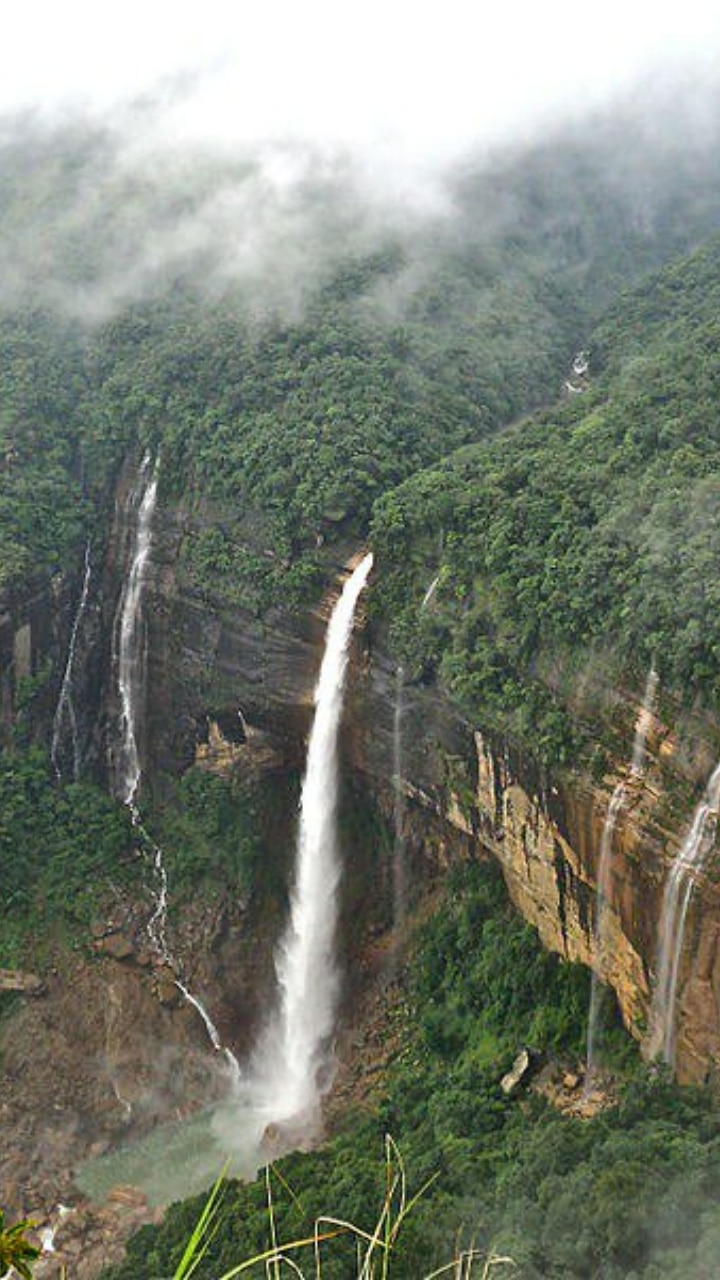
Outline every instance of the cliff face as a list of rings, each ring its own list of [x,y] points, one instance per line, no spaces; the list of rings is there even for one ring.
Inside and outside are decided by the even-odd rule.
[[[554,780],[463,719],[438,688],[409,684],[374,642],[360,608],[353,649],[342,735],[345,788],[340,812],[346,871],[343,892],[346,993],[366,994],[387,963],[386,934],[393,894],[389,828],[401,812],[410,902],[460,860],[495,857],[501,866],[511,898],[550,949],[585,965],[597,965],[595,922],[598,858],[610,799],[619,777],[626,781],[626,796],[614,831],[612,882],[606,924],[607,975],[630,1033],[646,1044],[663,890],[693,806],[713,762],[703,751],[713,727],[694,722],[673,733],[657,719],[651,723],[644,777],[629,780],[626,757],[599,783],[581,775]],[[193,762],[218,774],[269,781],[275,801],[268,841],[275,885],[250,903],[230,896],[189,904],[171,924],[173,948],[189,986],[204,999],[224,1040],[241,1056],[252,1046],[274,990],[273,953],[286,911],[283,898],[294,840],[294,807],[332,591],[312,611],[258,616],[223,599],[212,582],[197,586],[183,568],[183,539],[190,516],[181,506],[159,509],[148,582],[146,760],[153,792],[158,795]],[[71,958],[53,943],[42,995],[26,1002],[2,1028],[0,1104],[8,1121],[0,1196],[19,1212],[72,1194],[72,1164],[142,1134],[160,1120],[205,1101],[223,1086],[203,1025],[143,949],[148,904],[130,903],[101,928],[88,955]],[[30,733],[47,741],[81,586],[81,563],[63,577],[4,600],[0,628],[1,725],[6,738],[17,719],[23,683],[49,670],[26,717]],[[677,1068],[681,1081],[702,1081],[720,1066],[720,890],[709,867],[692,894],[679,986]],[[82,629],[77,681],[85,757],[101,774],[113,715],[112,629],[128,546],[122,500],[132,475],[121,477],[111,536],[98,564]],[[637,707],[624,698],[622,740],[630,743]],[[684,780],[683,800],[669,803],[667,779]],[[328,577],[339,581],[343,566],[328,557]]]
[[[678,735],[655,717],[650,722],[646,767],[641,777],[630,774],[629,760],[617,760],[617,771],[597,782],[582,774],[555,780],[542,776],[534,764],[465,724],[436,690],[400,689],[381,655],[375,655],[353,705],[354,763],[372,776],[377,791],[386,795],[393,768],[393,704],[399,693],[402,701],[401,730],[402,782],[409,814],[419,807],[456,833],[451,856],[492,854],[501,866],[511,899],[550,949],[597,970],[615,992],[624,1023],[646,1052],[650,1050],[650,1015],[665,883],[692,815],[691,786],[698,800],[712,763],[705,746],[714,726],[695,722],[682,725]],[[712,858],[694,886],[681,961],[677,1018],[677,1076],[683,1082],[701,1082],[720,1070],[720,890],[713,880]],[[624,782],[624,797],[612,836],[611,886],[604,915],[602,957],[597,953],[596,918],[598,863],[610,801],[618,781]],[[626,698],[627,742],[640,708]],[[683,785],[684,803],[671,805],[665,787]]]
[[[397,808],[396,773],[400,778],[410,894],[459,859],[494,856],[501,865],[511,898],[548,947],[587,965],[598,964],[594,930],[598,855],[611,794],[628,761],[616,760],[618,774],[595,784],[581,775],[561,782],[539,776],[536,767],[464,722],[439,689],[408,684],[362,626],[362,611],[354,645],[342,741],[348,791],[344,804],[348,865],[345,906],[347,924],[363,915],[369,896],[384,899],[365,926],[365,939],[389,919],[392,875],[387,855],[373,849],[373,833],[357,841],[358,815],[366,800],[391,823]],[[278,795],[278,821],[273,837],[280,869],[287,879],[294,827],[292,798],[302,764],[331,593],[313,610],[296,616],[282,610],[260,617],[221,598],[211,581],[198,586],[184,568],[183,541],[192,516],[181,504],[159,508],[148,585],[148,699],[145,729],[148,772],[159,794],[165,780],[195,762],[218,773],[271,778]],[[646,1040],[663,888],[689,816],[688,802],[670,818],[662,789],[668,758],[681,755],[667,728],[656,721],[650,729],[648,773],[629,785],[613,839],[613,882],[606,922],[607,979],[614,988],[626,1026],[640,1041]],[[16,715],[18,681],[51,666],[53,673],[33,710],[36,733],[48,735],[81,583],[80,564],[62,579],[6,601],[0,624],[0,687],[5,731]],[[211,947],[189,948],[191,981],[213,994],[213,1014],[240,1053],[251,1041],[272,983],[272,950],[281,922],[281,903],[276,899],[261,930],[254,929],[240,903],[238,920],[226,914]],[[678,1012],[678,1075],[683,1080],[702,1080],[720,1064],[720,891],[706,875],[693,892],[681,976]],[[132,479],[129,469],[120,477],[111,536],[97,567],[82,633],[77,692],[88,756],[101,769],[112,716],[111,636],[127,542],[122,500]],[[707,774],[710,760],[675,760],[676,772],[696,783]],[[327,575],[340,577],[344,556],[328,556]],[[637,709],[627,702],[628,741]],[[356,930],[354,955],[363,953]]]
[[[620,772],[597,783],[580,774],[556,782],[539,774],[535,766],[461,722],[436,692],[405,690],[402,722],[403,786],[409,807],[427,809],[444,821],[476,855],[491,852],[501,866],[510,897],[550,950],[595,969],[614,990],[626,1029],[650,1052],[652,994],[665,883],[692,815],[685,806],[671,816],[663,784],[694,781],[699,796],[711,762],[702,753],[668,769],[668,756],[678,754],[675,738],[657,718],[651,723],[647,767],[642,776],[632,776],[626,762],[619,762]],[[713,880],[712,859],[694,885],[681,962],[677,1016],[677,1074],[681,1082],[702,1082],[720,1070],[720,889]],[[387,788],[391,760],[390,727],[386,722],[383,747],[381,703],[392,696],[387,676],[377,659],[371,668],[368,693],[356,710],[361,718],[355,734],[357,767],[371,772],[377,789]],[[602,957],[596,939],[598,863],[611,797],[621,779],[626,790],[612,835],[611,883],[603,919]],[[628,723],[631,727],[640,708],[627,703]]]
[[[619,777],[628,777],[627,760],[615,760],[616,773],[596,783],[581,775],[562,782],[540,777],[535,767],[465,723],[438,689],[407,685],[384,654],[356,639],[343,735],[347,771],[363,780],[377,807],[391,820],[397,798],[393,780],[399,759],[411,883],[438,872],[460,857],[493,855],[499,861],[512,899],[549,948],[586,965],[597,965],[595,923],[598,859],[610,798]],[[178,771],[194,760],[218,771],[297,770],[301,766],[330,595],[316,611],[295,618],[280,611],[262,619],[213,598],[210,585],[202,598],[186,584],[179,563],[185,514],[166,511],[156,544],[149,717],[155,768]],[[613,836],[612,889],[604,926],[605,977],[615,991],[625,1024],[636,1039],[646,1042],[664,884],[690,815],[686,806],[670,817],[663,791],[670,756],[681,755],[670,731],[657,720],[650,727],[648,768],[643,778],[630,781]],[[701,1081],[720,1064],[720,915],[717,889],[706,875],[694,890],[681,969],[677,1063],[679,1079]],[[699,758],[670,762],[678,778],[698,786],[711,761]],[[629,744],[638,708],[628,700],[625,709]]]
[[[7,746],[19,728],[21,741],[33,740],[47,745],[52,741],[53,724],[73,639],[74,657],[69,686],[82,773],[105,779],[108,723],[112,708],[112,644],[113,628],[128,550],[129,531],[126,516],[126,498],[136,470],[131,458],[120,470],[113,492],[105,494],[97,512],[97,534],[57,576],[15,584],[0,593],[0,746]],[[64,777],[70,777],[72,752],[68,740],[69,726],[66,719],[59,728],[58,763]]]

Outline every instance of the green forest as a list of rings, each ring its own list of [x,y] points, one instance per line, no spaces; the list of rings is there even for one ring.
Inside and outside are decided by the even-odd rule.
[[[246,281],[223,275],[211,250],[142,278],[130,245],[144,221],[160,235],[209,198],[257,179],[250,162],[177,175],[172,190],[118,169],[112,133],[78,128],[47,135],[30,121],[20,141],[0,138],[0,234],[13,247],[27,225],[43,224],[42,255],[17,288],[10,267],[0,297],[0,614],[9,616],[37,590],[76,598],[88,539],[97,557],[89,626],[104,635],[116,627],[118,492],[146,452],[157,462],[163,531],[155,575],[189,596],[203,626],[246,617],[259,621],[263,643],[293,624],[305,644],[323,597],[353,553],[374,551],[361,667],[380,655],[391,678],[443,700],[460,723],[521,754],[532,777],[602,787],[630,735],[609,693],[639,698],[651,666],[660,673],[664,714],[706,716],[705,752],[716,755],[720,680],[720,244],[720,188],[717,156],[627,137],[637,168],[611,169],[618,135],[607,121],[589,141],[572,131],[456,174],[447,193],[448,208],[409,227],[354,228],[346,250],[324,254],[291,303],[270,290],[262,308]],[[207,1249],[191,1274],[213,1280],[279,1239],[306,1239],[321,1215],[334,1215],[370,1234],[388,1181],[383,1156],[389,1135],[417,1199],[389,1256],[389,1276],[411,1280],[445,1267],[459,1250],[477,1250],[477,1275],[491,1257],[512,1259],[492,1273],[532,1280],[711,1280],[718,1272],[720,1128],[716,1083],[680,1088],[668,1068],[643,1062],[613,1006],[601,1031],[612,1086],[604,1107],[586,1116],[559,1107],[557,1081],[576,1074],[586,1050],[590,971],[546,951],[510,901],[503,877],[488,856],[450,856],[431,867],[413,863],[407,948],[378,994],[392,1048],[364,1099],[335,1116],[322,1146],[285,1157],[251,1185],[227,1179]],[[57,973],[68,953],[101,970],[91,931],[116,902],[151,903],[152,841],[162,844],[169,880],[171,929],[193,903],[229,904],[276,919],[288,908],[287,854],[276,847],[294,820],[309,699],[299,708],[287,767],[268,731],[266,768],[242,765],[256,728],[242,726],[223,777],[198,764],[186,746],[198,726],[183,723],[183,755],[148,779],[137,812],[108,793],[106,704],[88,736],[87,766],[73,782],[52,768],[48,746],[64,665],[48,657],[16,680],[11,659],[1,674],[11,692],[0,708],[0,967]],[[176,1272],[206,1201],[205,1194],[171,1206],[161,1223],[142,1227],[103,1280],[159,1280]],[[371,846],[374,876],[393,846],[391,800],[376,808],[347,782],[341,840],[359,865]],[[324,211],[319,237],[331,244],[351,198],[341,185],[303,195]],[[323,1255],[322,1280],[354,1276],[356,1242],[341,1230]],[[673,794],[680,833],[701,788],[689,765]],[[507,1094],[499,1084],[523,1048],[532,1056],[532,1081]],[[20,1001],[2,992],[0,1033],[11,1034]],[[375,947],[392,910],[373,901],[372,940]],[[77,211],[93,182],[105,197],[83,217]],[[582,350],[589,368],[573,383],[573,358]],[[176,657],[187,637],[170,635],[167,651]],[[407,790],[414,818],[428,800]],[[197,686],[215,691],[214,674],[202,671]],[[239,908],[215,950],[237,926]]]
[[[333,1141],[314,1154],[287,1157],[272,1176],[277,1239],[289,1242],[312,1234],[316,1217],[334,1214],[370,1232],[383,1194],[382,1135],[390,1133],[402,1151],[411,1192],[434,1179],[409,1217],[390,1260],[390,1275],[419,1277],[448,1262],[459,1248],[477,1247],[481,1256],[511,1256],[516,1266],[507,1272],[532,1280],[562,1280],[599,1275],[611,1280],[711,1277],[720,1221],[715,1189],[720,1148],[720,1121],[709,1093],[678,1088],[662,1075],[645,1076],[619,1035],[613,1048],[627,1076],[618,1103],[591,1120],[563,1116],[537,1092],[507,1099],[498,1085],[519,1047],[526,1044],[558,1061],[574,1062],[582,1048],[588,989],[587,972],[548,956],[508,904],[502,882],[484,866],[453,875],[441,909],[416,937],[402,1005],[396,1011],[402,1046],[371,1112],[345,1116]],[[265,1183],[261,1180],[249,1186],[227,1184],[218,1227],[196,1274],[210,1280],[270,1245]],[[108,1280],[171,1274],[202,1211],[203,1196],[172,1207],[161,1229],[146,1227],[133,1239],[126,1262],[106,1272]],[[354,1273],[352,1238],[324,1250],[322,1275],[339,1280]]]

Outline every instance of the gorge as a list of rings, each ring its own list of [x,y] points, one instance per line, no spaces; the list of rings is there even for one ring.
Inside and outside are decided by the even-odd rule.
[[[715,153],[683,155],[692,183],[658,163],[622,184],[606,180],[601,140],[576,155],[564,140],[456,181],[452,228],[440,218],[406,239],[390,227],[332,265],[293,312],[257,316],[240,286],[206,288],[207,265],[89,325],[29,306],[0,317],[5,364],[0,543],[0,861],[5,928],[0,951],[0,1113],[4,1119],[0,1204],[56,1234],[36,1274],[125,1280],[173,1273],[201,1206],[166,1204],[211,1184],[232,1146],[231,1174],[278,1162],[278,1222],[296,1239],[330,1208],[368,1224],[383,1134],[398,1141],[413,1188],[437,1176],[399,1254],[399,1277],[444,1266],[456,1239],[507,1251],[525,1277],[656,1276],[713,1265],[720,1049],[720,918],[716,846],[720,626],[715,586],[720,478],[717,427],[720,191]],[[230,1182],[224,1221],[201,1275],[217,1277],[266,1239],[262,1185]],[[523,1053],[527,1077],[503,1087]]]

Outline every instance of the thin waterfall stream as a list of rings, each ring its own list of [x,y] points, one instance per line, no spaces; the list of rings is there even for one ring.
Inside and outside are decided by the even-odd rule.
[[[587,1084],[591,1087],[597,1074],[597,1057],[600,1035],[600,1025],[607,979],[609,910],[612,896],[613,840],[618,820],[628,798],[631,784],[642,778],[645,768],[647,737],[651,722],[659,678],[655,669],[651,666],[647,679],[643,698],[635,724],[633,746],[628,778],[620,780],[611,796],[603,829],[598,863],[594,933],[595,937],[595,963],[591,975],[591,992],[588,1019],[586,1059],[587,1071]]]
[[[396,672],[393,720],[393,821],[394,831],[393,854],[393,924],[396,950],[402,946],[405,937],[407,913],[407,872],[404,827],[406,803],[402,777],[403,763],[404,670],[402,665],[398,665]]]
[[[178,967],[167,943],[168,878],[161,847],[148,833],[143,823],[137,800],[142,774],[138,734],[145,693],[146,655],[143,603],[152,538],[152,526],[158,491],[158,467],[146,453],[141,464],[136,485],[130,495],[129,508],[135,515],[135,525],[127,575],[120,598],[115,657],[120,705],[118,733],[113,756],[115,793],[129,810],[142,847],[150,852],[155,880],[155,905],[147,926],[148,935],[158,956],[175,972]],[[213,1049],[225,1055],[234,1081],[240,1076],[239,1063],[230,1049],[223,1045],[217,1029],[202,1001],[176,975],[175,984],[185,1000],[201,1017]]]
[[[426,590],[422,600],[420,608],[421,612],[426,608],[431,601],[438,587],[440,576],[439,574],[434,577]]]
[[[152,464],[150,455],[146,453],[141,464],[136,485],[130,494],[129,507],[136,514],[134,536],[129,562],[129,569],[121,594],[114,656],[120,701],[119,729],[113,755],[114,789],[119,799],[131,809],[134,818],[137,811],[136,800],[141,774],[137,727],[145,689],[145,655],[143,613],[143,597],[152,538],[152,522],[156,504],[158,483],[157,466]]]
[[[66,752],[64,748],[64,739],[67,725],[70,737],[71,780],[76,783],[80,777],[81,760],[77,721],[73,692],[73,681],[78,637],[88,601],[92,573],[91,552],[91,542],[88,538],[85,549],[84,572],[81,594],[72,625],[65,668],[53,722],[51,745],[51,761],[58,780],[63,778]]]
[[[677,1004],[679,977],[686,923],[693,890],[713,848],[717,832],[720,803],[720,761],[711,775],[702,798],[695,810],[689,830],[681,848],[671,867],[665,886],[658,936],[656,979],[651,1009],[648,1057],[661,1057],[670,1067],[675,1065],[677,1030]]]

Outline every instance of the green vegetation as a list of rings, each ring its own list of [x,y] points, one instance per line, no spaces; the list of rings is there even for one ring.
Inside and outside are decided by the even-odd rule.
[[[83,379],[77,346],[67,328],[44,314],[0,315],[0,524],[0,587],[15,578],[47,569],[55,573],[63,564],[68,551],[77,545],[87,524],[88,510],[79,481],[79,423],[76,404],[82,393]]]
[[[31,1280],[33,1262],[40,1254],[40,1249],[30,1243],[26,1236],[27,1230],[36,1224],[26,1221],[18,1222],[11,1226],[5,1226],[4,1213],[0,1208],[0,1266],[3,1276],[11,1270],[24,1280]]]
[[[720,439],[716,408],[720,387],[718,300],[720,296],[720,245],[715,242],[621,301],[600,329],[591,349],[604,368],[590,391],[485,443],[459,451],[437,468],[417,475],[377,503],[372,536],[380,560],[375,614],[390,619],[390,640],[418,679],[436,674],[478,724],[504,731],[554,764],[575,760],[584,732],[573,699],[575,678],[590,665],[626,673],[640,688],[653,659],[665,684],[681,691],[689,704],[699,695],[714,705],[720,696],[720,597],[714,570],[720,551]],[[422,594],[435,573],[440,579],[430,607],[420,615]]]
[[[62,571],[104,518],[121,460],[148,448],[161,457],[161,509],[175,506],[180,584],[222,609],[249,608],[267,621],[314,598],[345,549],[370,536],[378,558],[377,586],[369,602],[374,633],[403,660],[407,680],[438,681],[476,725],[503,734],[555,768],[585,759],[600,779],[617,726],[602,720],[602,687],[621,679],[640,689],[650,661],[690,705],[720,699],[720,426],[720,246],[714,242],[618,300],[598,324],[618,285],[718,227],[717,160],[705,161],[701,181],[689,154],[601,182],[617,139],[566,138],[454,183],[454,218],[426,219],[410,233],[363,231],[303,277],[302,298],[255,313],[248,282],[221,277],[210,251],[125,293],[118,277],[139,267],[128,245],[145,212],[158,233],[203,209],[203,195],[241,189],[253,167],[206,171],[166,193],[114,173],[113,142],[96,135],[87,153],[116,199],[112,214],[77,223],[78,199],[91,184],[81,157],[89,139],[68,139],[61,161],[53,144],[0,149],[0,226],[13,244],[25,217],[45,219],[49,199],[62,213],[48,225],[48,256],[0,315],[0,589]],[[376,1155],[387,1132],[397,1139],[413,1188],[433,1180],[385,1254],[397,1276],[419,1277],[466,1247],[513,1257],[522,1280],[659,1280],[716,1274],[720,1239],[716,1198],[720,1121],[709,1097],[630,1068],[620,1103],[589,1122],[561,1115],[535,1090],[509,1100],[498,1085],[521,1045],[570,1063],[583,1049],[588,975],[542,953],[487,869],[473,867],[451,879],[443,909],[421,930],[407,980],[401,1049],[372,1111],[347,1117],[325,1150],[283,1160],[274,1185],[274,1228],[284,1241],[309,1238],[319,1217],[335,1212],[372,1238],[388,1187]],[[75,939],[112,887],[138,884],[140,861],[127,814],[92,785],[56,786],[43,755],[25,746],[27,724],[49,671],[42,667],[19,687],[15,748],[0,759],[1,963],[42,962],[44,945]],[[193,768],[152,805],[147,824],[162,842],[175,899],[222,884],[227,893],[284,892],[262,851],[273,831],[272,796],[259,786],[221,781]],[[193,1274],[211,1280],[268,1248],[267,1187],[231,1185]],[[149,1280],[180,1267],[202,1207],[193,1201],[172,1208],[164,1225],[140,1232],[108,1280]],[[550,409],[575,348],[591,349],[590,389]],[[322,1268],[325,1280],[346,1280],[356,1264],[357,1242],[345,1233]],[[84,302],[92,324],[61,318]]]
[[[153,834],[162,845],[165,862],[172,886],[173,902],[196,895],[201,884],[207,888],[220,885],[229,896],[244,895],[263,882],[262,854],[264,847],[263,833],[268,831],[270,810],[278,792],[268,783],[261,784],[242,779],[226,781],[199,768],[191,768],[183,774],[163,803],[152,808],[150,818]]]
[[[104,889],[108,895],[112,885],[131,884],[136,874],[131,856],[133,840],[128,814],[100,788],[87,782],[57,787],[44,752],[37,748],[5,754],[0,760],[0,905],[4,922],[0,939],[0,965],[39,963],[45,943],[56,936],[72,935],[79,925],[88,925],[98,911]],[[31,956],[24,953],[30,941],[33,945]]]
[[[403,1155],[411,1188],[434,1179],[407,1219],[391,1256],[391,1276],[419,1277],[444,1264],[459,1249],[474,1246],[482,1258],[492,1253],[513,1257],[521,1280],[585,1280],[596,1273],[612,1280],[677,1280],[683,1275],[709,1279],[720,1218],[716,1203],[717,1168],[720,1157],[720,1118],[708,1093],[674,1087],[662,1074],[647,1076],[635,1061],[619,1103],[589,1121],[562,1115],[534,1091],[509,1100],[498,1087],[500,1078],[523,1043],[571,1062],[581,1046],[587,1000],[587,974],[542,952],[532,931],[513,913],[497,874],[477,865],[454,875],[440,910],[420,931],[408,980],[408,1006],[403,1015],[403,1045],[374,1112],[348,1116],[324,1150],[286,1158],[271,1177],[275,1230],[280,1241],[312,1236],[316,1219],[331,1214],[372,1233],[384,1191],[384,1173],[376,1160],[383,1133],[392,1133]],[[211,1280],[271,1246],[265,1184],[228,1185],[206,1253],[195,1274]],[[130,1244],[126,1261],[106,1272],[107,1280],[140,1280],[173,1273],[202,1210],[202,1196],[172,1207],[161,1228],[144,1227]],[[324,1254],[323,1280],[344,1280],[354,1272],[354,1244],[345,1237]],[[249,1274],[265,1274],[261,1264]]]
[[[5,247],[0,323],[0,586],[29,573],[56,572],[89,531],[122,455],[148,446],[162,451],[165,494],[183,498],[187,516],[184,563],[200,590],[212,582],[230,600],[264,611],[272,602],[294,605],[315,595],[324,570],[318,544],[365,536],[374,500],[408,476],[556,396],[570,355],[619,286],[718,228],[717,154],[703,145],[654,144],[630,121],[597,120],[589,131],[570,131],[535,147],[460,173],[447,186],[451,211],[384,228],[341,170],[297,191],[295,214],[309,235],[266,268],[261,283],[223,259],[239,251],[237,235],[212,245],[201,232],[213,200],[252,200],[259,167],[250,157],[237,164],[196,157],[192,166],[134,173],[113,133],[79,126],[49,129],[20,120],[0,138],[0,237]],[[198,248],[172,256],[178,226]],[[628,170],[617,174],[617,127]],[[153,266],[167,234],[170,256]],[[286,267],[295,287],[276,289]]]

